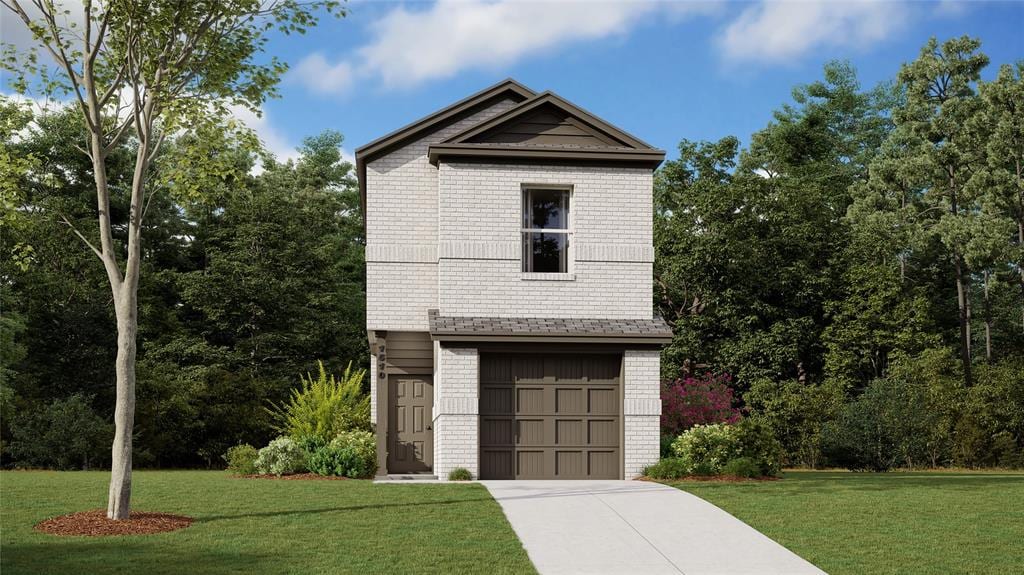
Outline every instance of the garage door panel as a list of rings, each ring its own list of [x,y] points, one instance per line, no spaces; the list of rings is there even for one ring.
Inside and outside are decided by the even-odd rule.
[[[592,450],[588,452],[588,473],[590,478],[595,479],[617,479],[619,475],[618,470],[619,464],[616,450],[596,451]]]
[[[480,362],[481,479],[560,479],[619,478],[621,473],[621,401],[619,374],[622,356],[581,354],[482,354]]]
[[[545,391],[543,387],[517,387],[515,391],[516,395],[516,414],[538,414],[546,412],[545,407]]]
[[[480,440],[482,445],[499,446],[506,446],[510,447],[514,444],[513,428],[514,420],[511,418],[481,418]]]
[[[533,445],[542,446],[546,443],[545,430],[545,419],[518,419],[517,424],[516,445]]]
[[[498,415],[511,415],[514,413],[513,404],[513,387],[510,385],[506,387],[492,387],[482,386],[480,394],[480,412]]]
[[[513,464],[513,451],[510,447],[509,449],[485,449],[481,451],[481,477],[491,479],[515,479],[515,472]]]
[[[617,415],[620,410],[618,392],[617,388],[609,387],[595,387],[587,390],[588,396],[588,413],[596,415]]]
[[[558,478],[572,479],[573,478],[582,478],[586,477],[586,473],[584,452],[576,450],[569,451],[563,450],[555,451],[555,473]]]
[[[559,414],[581,414],[586,412],[586,396],[584,388],[580,387],[574,388],[560,387],[555,390],[555,412]]]
[[[557,419],[555,422],[555,443],[560,446],[581,446],[585,444],[584,424],[583,420],[575,419]]]
[[[617,421],[612,419],[592,419],[587,422],[588,431],[587,436],[587,443],[591,446],[614,447],[618,446],[619,440],[619,433]]]
[[[540,449],[534,450],[529,450],[517,449],[515,452],[517,467],[516,472],[516,478],[531,479],[541,479],[549,477],[548,467],[545,463],[545,450]]]
[[[480,378],[481,384],[500,383],[505,383],[512,384],[513,380],[511,368],[511,358],[507,356],[493,356],[486,362],[481,362],[480,367]]]

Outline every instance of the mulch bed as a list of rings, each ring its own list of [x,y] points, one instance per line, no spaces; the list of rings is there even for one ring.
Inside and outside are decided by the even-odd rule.
[[[349,478],[341,476],[325,476],[312,473],[302,473],[300,474],[295,474],[278,476],[271,474],[237,475],[233,475],[234,478],[251,479],[263,479],[286,480],[348,480]]]
[[[41,532],[61,536],[101,536],[142,535],[173,531],[185,528],[192,524],[193,519],[185,516],[154,512],[131,512],[128,520],[108,520],[105,509],[97,509],[64,515],[46,520],[36,525],[34,529]]]

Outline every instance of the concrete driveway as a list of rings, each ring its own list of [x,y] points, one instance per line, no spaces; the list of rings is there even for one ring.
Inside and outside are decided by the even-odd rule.
[[[656,483],[639,481],[483,481],[504,512],[539,572],[544,575],[570,573],[723,575],[728,574],[788,575],[823,574],[821,570],[721,509],[689,493]]]

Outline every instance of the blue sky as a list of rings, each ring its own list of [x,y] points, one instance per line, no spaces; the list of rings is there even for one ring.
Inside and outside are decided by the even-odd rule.
[[[675,156],[679,139],[702,140],[734,135],[745,141],[770,120],[772,111],[789,100],[792,86],[817,80],[825,61],[848,58],[857,68],[864,88],[894,77],[901,63],[914,59],[929,36],[945,39],[965,34],[980,38],[992,62],[985,75],[991,78],[999,65],[1024,58],[1024,1],[983,2],[979,1],[896,2],[862,1],[801,2],[653,1],[441,0],[437,2],[392,2],[351,0],[346,19],[326,19],[306,35],[273,37],[266,49],[292,66],[280,85],[281,98],[266,103],[263,118],[239,112],[279,157],[291,157],[302,138],[332,128],[345,134],[345,152],[509,76],[538,91],[549,89]],[[13,36],[5,15],[2,28],[9,40]]]

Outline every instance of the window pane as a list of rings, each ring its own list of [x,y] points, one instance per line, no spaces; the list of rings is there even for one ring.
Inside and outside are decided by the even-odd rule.
[[[568,234],[564,233],[542,232],[523,232],[524,262],[524,271],[539,273],[564,273],[568,271]]]
[[[569,193],[563,190],[527,190],[527,204],[524,211],[525,227],[537,229],[568,229]]]

